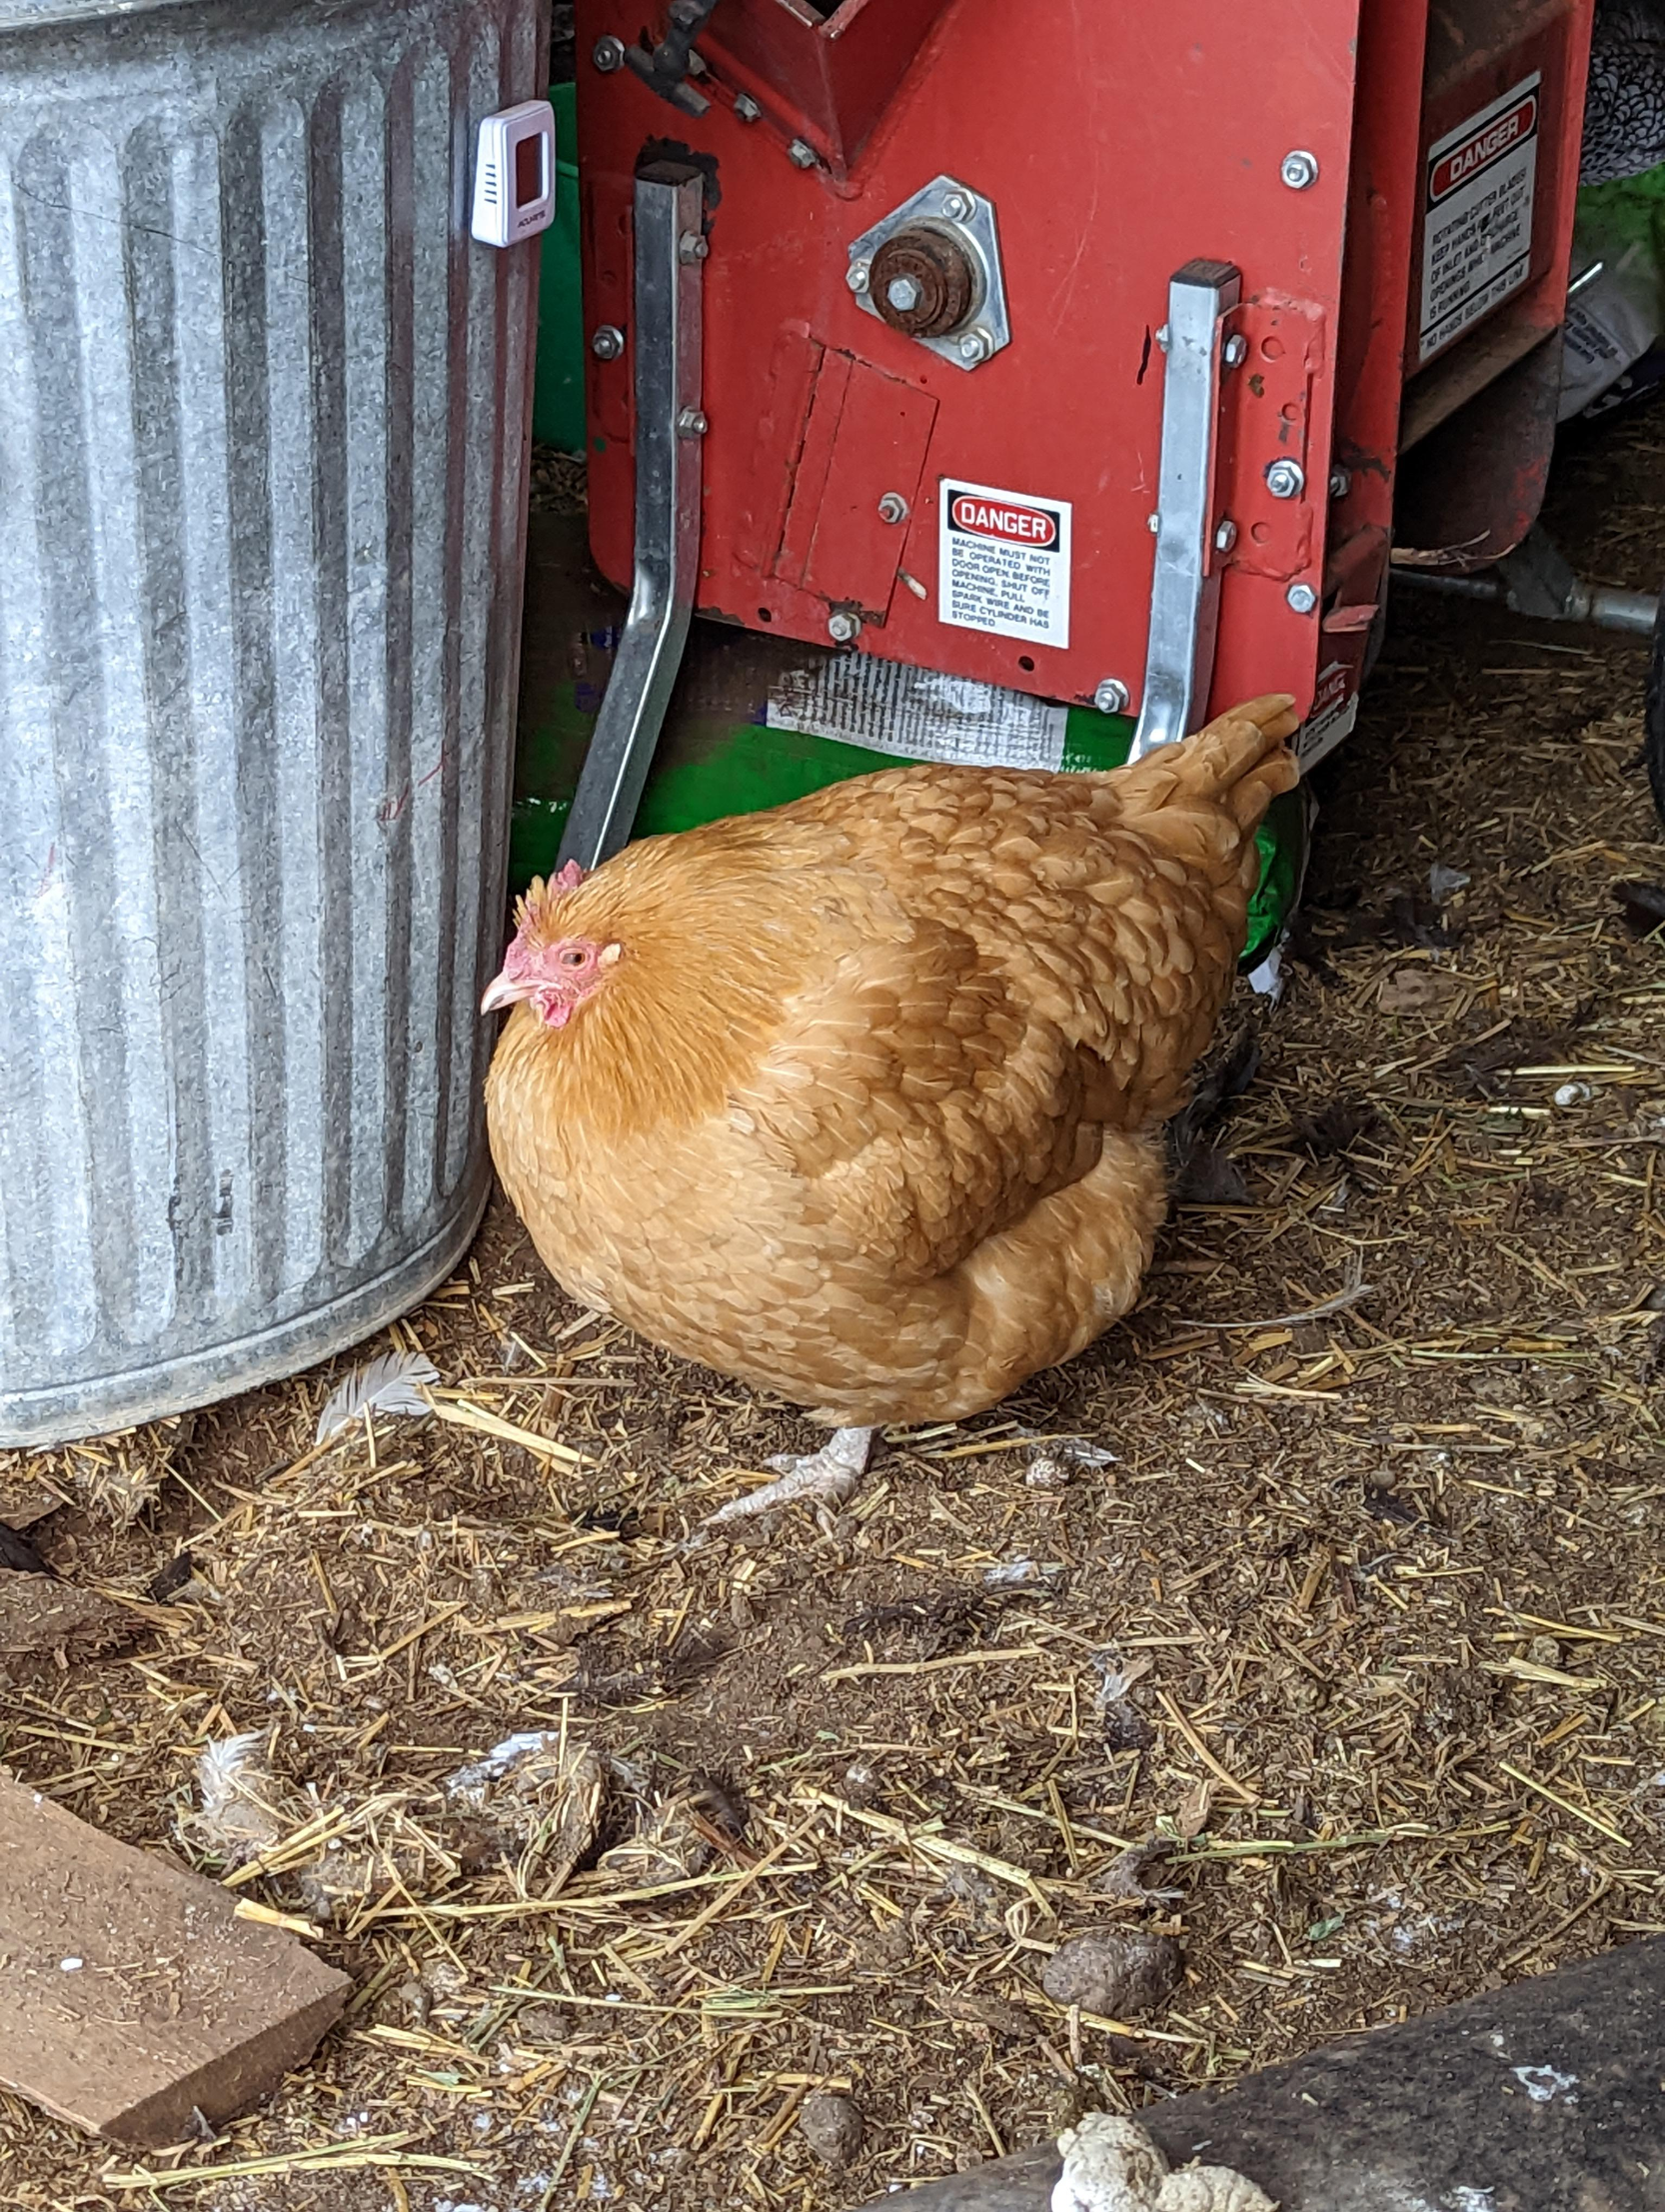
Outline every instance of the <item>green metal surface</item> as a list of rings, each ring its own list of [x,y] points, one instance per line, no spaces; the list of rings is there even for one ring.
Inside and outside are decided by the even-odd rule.
[[[548,92],[556,114],[558,160],[555,217],[542,239],[539,327],[533,421],[534,439],[568,453],[579,454],[585,449],[585,341],[582,303],[579,184],[574,84],[553,85]]]

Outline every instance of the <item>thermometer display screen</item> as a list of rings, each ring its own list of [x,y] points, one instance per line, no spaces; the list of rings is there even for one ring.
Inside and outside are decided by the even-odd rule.
[[[546,140],[541,133],[522,137],[514,147],[515,203],[517,210],[533,204],[544,198],[546,192],[545,159]]]

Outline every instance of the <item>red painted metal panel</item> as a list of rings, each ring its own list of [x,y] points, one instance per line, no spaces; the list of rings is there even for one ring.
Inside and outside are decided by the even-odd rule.
[[[952,0],[848,0],[825,17],[805,0],[725,0],[701,42],[701,51],[731,89],[751,95],[774,122],[811,145],[838,178],[843,176],[863,146],[938,17],[945,13]]]
[[[645,149],[682,145],[713,177],[706,284],[706,497],[700,605],[709,613],[821,643],[834,607],[860,606],[863,650],[1060,699],[1089,700],[1102,678],[1119,677],[1137,706],[1145,656],[1163,367],[1155,341],[1171,272],[1195,256],[1236,262],[1244,300],[1226,326],[1250,341],[1250,359],[1227,382],[1215,512],[1237,525],[1221,593],[1213,703],[1277,687],[1330,702],[1355,690],[1385,570],[1406,372],[1436,420],[1471,350],[1511,316],[1532,318],[1532,342],[1561,312],[1591,0],[1445,0],[1429,53],[1428,0],[1268,0],[1253,10],[1185,0],[1154,8],[1102,0],[850,0],[824,22],[806,0],[723,0],[701,45],[710,112],[691,120],[658,101],[631,72],[597,73],[585,58],[601,35],[642,36],[641,0],[579,0],[581,160],[587,177],[586,315],[629,329],[628,176]],[[1421,220],[1430,145],[1536,70],[1538,191],[1527,285],[1417,368],[1403,337],[1419,316]],[[972,372],[940,359],[864,312],[845,284],[849,242],[941,173],[988,197],[997,213],[1012,343]],[[938,485],[946,479],[1071,506],[1072,582],[1068,646],[1029,644],[943,624],[937,613]],[[591,369],[592,545],[606,573],[628,580],[632,505],[627,356]],[[1273,501],[1264,469],[1283,456],[1302,461],[1305,496]],[[1317,157],[1317,182],[1291,190],[1279,166],[1294,148]],[[892,489],[909,500],[904,525],[879,524],[875,501]],[[1321,617],[1288,607],[1291,583],[1323,591]],[[796,137],[825,157],[806,171],[788,153]]]
[[[888,497],[913,506],[936,409],[932,396],[843,353],[826,351],[815,382],[781,547],[772,574],[829,604],[859,610],[870,620],[881,621],[889,604],[904,541],[901,527],[886,521],[879,504]]]

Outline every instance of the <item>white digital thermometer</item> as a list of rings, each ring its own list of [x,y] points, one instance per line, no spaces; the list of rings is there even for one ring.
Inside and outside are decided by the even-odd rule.
[[[532,100],[483,119],[479,127],[471,228],[474,238],[493,247],[506,247],[542,232],[552,224],[555,212],[556,152],[554,109],[548,100]]]

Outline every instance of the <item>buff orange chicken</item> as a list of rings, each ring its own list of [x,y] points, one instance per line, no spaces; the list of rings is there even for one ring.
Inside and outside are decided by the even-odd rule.
[[[776,810],[633,844],[589,877],[573,867],[530,890],[484,1010],[511,1007],[486,1094],[494,1161],[544,1261],[568,1291],[678,1353],[800,1402],[835,1432],[826,1446],[716,1518],[804,1497],[825,1504],[849,1494],[880,1424],[956,1418],[989,1408],[1035,1371],[1070,1358],[1132,1306],[1166,1202],[1160,1124],[1177,1110],[1231,984],[1258,868],[1256,832],[1271,798],[1294,785],[1291,700],[1277,695],[1237,708],[1182,742],[1103,775],[922,766],[859,777]]]

